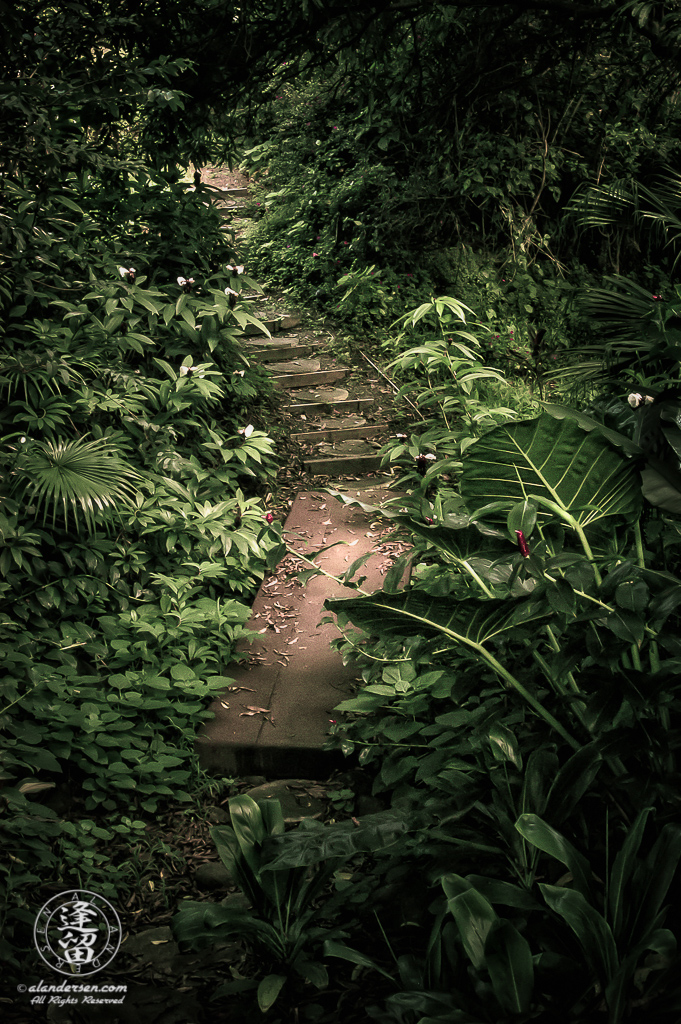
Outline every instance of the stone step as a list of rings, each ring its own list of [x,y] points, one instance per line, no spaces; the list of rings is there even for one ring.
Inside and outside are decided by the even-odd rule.
[[[349,765],[339,752],[323,750],[336,706],[355,689],[359,673],[356,665],[343,665],[342,656],[329,645],[340,634],[333,623],[320,625],[326,598],[353,596],[357,593],[324,576],[313,577],[304,586],[291,574],[306,567],[288,555],[273,577],[263,582],[254,603],[248,626],[260,634],[248,649],[251,662],[230,666],[231,688],[211,706],[215,717],[204,725],[195,743],[203,769],[229,775],[265,774],[268,778],[326,778],[334,768]],[[362,588],[370,592],[381,588],[389,563],[385,551],[374,550],[384,541],[382,526],[376,526],[376,516],[342,504],[328,495],[311,490],[297,495],[286,521],[284,535],[291,548],[311,554],[326,545],[336,544],[316,557],[316,564],[335,577],[342,577],[359,556],[375,552],[354,577],[367,576]],[[373,485],[368,491],[353,489],[350,495],[373,505],[394,495]]]
[[[313,350],[312,346],[308,345],[297,345],[293,343],[289,345],[285,342],[276,343],[269,347],[262,346],[252,347],[245,347],[244,354],[247,358],[255,362],[266,363],[271,363],[290,356],[297,358],[301,358],[310,354]]]
[[[218,190],[215,194],[219,197],[222,198],[232,199],[248,197],[250,193],[248,187],[230,187],[230,188]]]
[[[314,476],[336,476],[375,472],[381,469],[383,458],[379,454],[371,455],[355,455],[357,456],[339,454],[338,456],[314,457],[303,460],[304,470]]]
[[[278,374],[285,374],[318,373],[321,369],[321,363],[319,358],[296,358],[270,364],[269,369]]]
[[[321,416],[331,412],[342,415],[346,413],[369,411],[375,403],[372,397],[366,399],[355,399],[302,402],[288,405],[288,409],[291,413],[300,415]]]
[[[379,436],[388,432],[390,428],[388,424],[383,423],[370,426],[366,425],[333,427],[328,426],[315,430],[291,434],[292,440],[304,443],[314,443],[322,441],[334,442],[350,439],[361,439]]]
[[[341,369],[329,370],[306,373],[289,373],[281,375],[275,375],[270,378],[277,387],[284,389],[294,389],[303,387],[306,385],[324,384],[343,379],[349,373],[349,369],[345,368]]]
[[[278,317],[268,319],[258,318],[271,334],[277,333],[297,327],[300,323],[300,318],[289,315],[283,315]],[[248,337],[259,336],[264,336],[262,331],[255,324],[247,324],[243,330],[244,335]]]
[[[327,403],[334,401],[343,401],[349,399],[349,393],[346,389],[342,387],[320,386],[320,387],[308,390],[296,390],[295,394],[291,396],[294,401],[301,401],[317,402],[322,401]]]

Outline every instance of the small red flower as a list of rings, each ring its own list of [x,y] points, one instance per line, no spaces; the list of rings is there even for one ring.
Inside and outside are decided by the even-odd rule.
[[[530,550],[524,535],[523,531],[519,530],[514,531],[516,534],[518,547],[523,557],[526,558],[530,556]]]
[[[274,515],[270,512],[268,512],[264,517],[265,521],[269,524],[272,524],[274,520]]]

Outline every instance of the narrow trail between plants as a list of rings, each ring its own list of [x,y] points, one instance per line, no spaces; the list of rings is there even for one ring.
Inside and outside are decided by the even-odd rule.
[[[332,622],[321,624],[324,601],[354,593],[329,577],[343,577],[358,559],[367,558],[355,578],[364,577],[363,590],[378,591],[389,567],[403,549],[385,520],[336,500],[326,489],[338,490],[369,505],[377,505],[391,495],[387,488],[392,476],[381,471],[380,446],[393,431],[393,388],[370,364],[358,368],[341,365],[325,349],[325,340],[304,327],[304,317],[291,314],[265,295],[249,296],[254,314],[262,321],[267,333],[249,324],[243,349],[248,358],[266,365],[282,398],[282,414],[290,425],[290,440],[301,453],[301,469],[282,534],[290,552],[259,589],[247,627],[261,634],[248,648],[248,661],[228,670],[234,683],[211,708],[215,716],[202,730],[196,743],[203,768],[240,776],[256,773],[272,777],[325,778],[343,757],[323,749],[336,706],[351,692],[357,674],[330,645],[341,634]],[[246,234],[249,208],[248,188],[229,174],[229,187],[216,188],[220,173],[206,179],[215,189],[215,198],[240,240]],[[301,584],[296,574],[314,564],[324,572]],[[284,465],[282,475],[290,489],[292,470]]]

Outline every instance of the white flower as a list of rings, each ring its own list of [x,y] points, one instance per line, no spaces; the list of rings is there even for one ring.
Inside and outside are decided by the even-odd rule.
[[[199,371],[199,366],[190,366],[182,365],[180,368],[180,376],[190,376]]]
[[[245,438],[249,438],[254,431],[254,427],[250,424],[244,428],[240,428],[237,432]]]
[[[237,375],[241,377],[243,377],[246,371],[242,370],[235,370],[234,372],[233,370],[233,375]]]
[[[239,276],[244,273],[244,269],[245,269],[243,265],[240,266],[226,265],[226,270],[231,274],[235,276]]]
[[[119,265],[118,270],[121,277],[126,279],[130,282],[133,282],[135,278],[136,269],[131,267],[127,268]]]
[[[177,277],[177,283],[180,287],[189,292],[191,288],[194,283],[194,279],[192,278],[187,279],[181,276]]]
[[[627,400],[629,405],[633,408],[638,408],[642,401],[649,404],[654,402],[654,398],[650,396],[643,396],[639,393],[630,393]]]

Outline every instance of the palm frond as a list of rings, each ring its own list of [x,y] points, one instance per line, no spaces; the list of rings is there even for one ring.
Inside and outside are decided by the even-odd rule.
[[[30,442],[16,466],[18,478],[27,504],[35,504],[37,515],[42,508],[44,523],[51,508],[53,525],[60,512],[68,529],[69,510],[73,514],[78,530],[83,519],[90,533],[94,531],[96,513],[112,510],[129,501],[135,492],[135,481],[141,477],[121,456],[117,445],[108,438],[92,439],[79,438],[75,440],[46,440]]]

